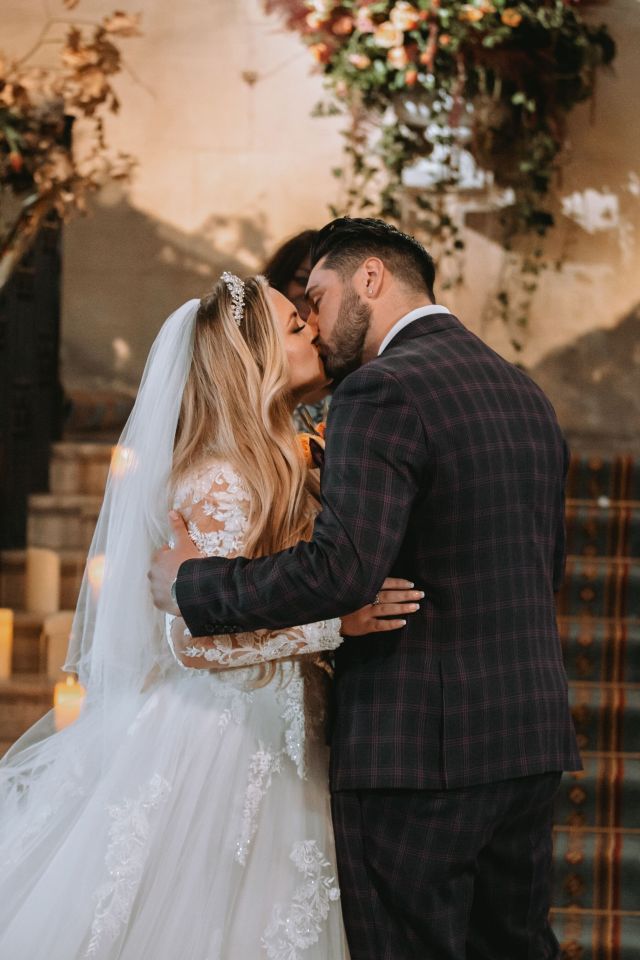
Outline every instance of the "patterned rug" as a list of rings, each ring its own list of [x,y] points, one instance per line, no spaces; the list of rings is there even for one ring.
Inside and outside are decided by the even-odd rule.
[[[583,773],[565,776],[556,811],[554,899],[554,924],[566,960],[640,960],[640,462],[628,456],[611,460],[573,458],[568,481],[567,530],[569,555],[565,583],[558,599],[559,619],[574,718],[585,767]]]

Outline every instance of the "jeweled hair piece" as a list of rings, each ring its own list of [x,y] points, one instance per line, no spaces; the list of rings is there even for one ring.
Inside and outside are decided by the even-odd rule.
[[[221,277],[228,289],[232,299],[234,320],[239,328],[242,322],[244,312],[245,292],[245,284],[243,280],[237,276],[225,270]]]

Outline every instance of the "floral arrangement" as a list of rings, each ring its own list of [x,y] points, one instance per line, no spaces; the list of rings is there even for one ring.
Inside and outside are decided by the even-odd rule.
[[[324,450],[326,423],[322,422],[315,424],[309,418],[304,417],[303,422],[308,432],[299,432],[297,435],[304,462],[309,469],[313,469],[321,466]]]
[[[104,113],[116,113],[120,105],[112,81],[122,68],[119,40],[139,35],[139,18],[118,11],[96,24],[78,26],[71,20],[52,18],[46,22],[34,47],[19,59],[0,58],[0,197],[2,201],[0,224],[0,261],[4,278],[43,220],[52,210],[64,219],[74,210],[84,211],[87,193],[98,188],[109,178],[128,177],[133,161],[127,154],[111,154],[105,138]],[[46,68],[33,66],[33,58],[45,43],[58,46],[55,65]],[[71,147],[71,127],[75,119],[83,120],[81,151]],[[66,35],[58,41],[50,36],[53,28],[63,26]],[[64,6],[70,9],[77,6],[78,0],[64,0]]]
[[[445,196],[465,185],[464,158],[472,157],[477,171],[495,187],[508,189],[509,203],[502,202],[502,242],[508,248],[516,233],[542,237],[553,223],[549,194],[566,146],[566,117],[577,104],[594,96],[598,70],[613,60],[616,47],[605,26],[587,21],[582,12],[589,0],[470,0],[413,0],[267,0],[267,9],[283,12],[288,26],[302,36],[334,96],[330,105],[318,108],[318,113],[349,110],[352,120],[346,146],[349,164],[335,172],[346,181],[345,213],[370,210],[391,218],[402,217],[403,177],[418,161],[432,160],[429,186],[414,193],[425,232],[445,256],[463,247],[459,227],[452,218]],[[534,255],[542,257],[539,242]],[[529,263],[524,272],[538,269]]]

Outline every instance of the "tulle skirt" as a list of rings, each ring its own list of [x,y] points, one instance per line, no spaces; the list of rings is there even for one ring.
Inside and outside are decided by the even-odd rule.
[[[146,693],[123,700],[114,717],[106,718],[89,706],[75,725],[22,752],[19,763],[0,770],[0,957],[15,960],[315,960],[343,960],[348,956],[342,925],[328,797],[326,755],[320,728],[321,694],[300,662],[281,663],[268,684],[256,687],[253,670],[235,670],[225,674],[185,673],[177,670]]]

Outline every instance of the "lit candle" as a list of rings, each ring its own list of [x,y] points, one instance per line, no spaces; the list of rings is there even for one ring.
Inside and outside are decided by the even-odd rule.
[[[12,609],[2,608],[0,611],[0,679],[8,679],[11,675],[12,652],[13,640],[13,624],[14,618]]]
[[[105,571],[105,556],[102,554],[97,554],[88,561],[87,566],[87,577],[93,593],[94,599],[98,598],[103,583]]]
[[[110,466],[111,472],[113,476],[118,477],[124,476],[128,471],[136,466],[136,459],[133,449],[120,445],[113,446]]]
[[[28,612],[46,615],[59,610],[60,592],[60,557],[55,551],[42,548],[28,547],[26,553],[26,568],[25,607]]]
[[[68,675],[65,681],[56,683],[54,690],[54,716],[55,728],[59,731],[73,723],[79,715],[85,696],[85,690],[73,675]]]

